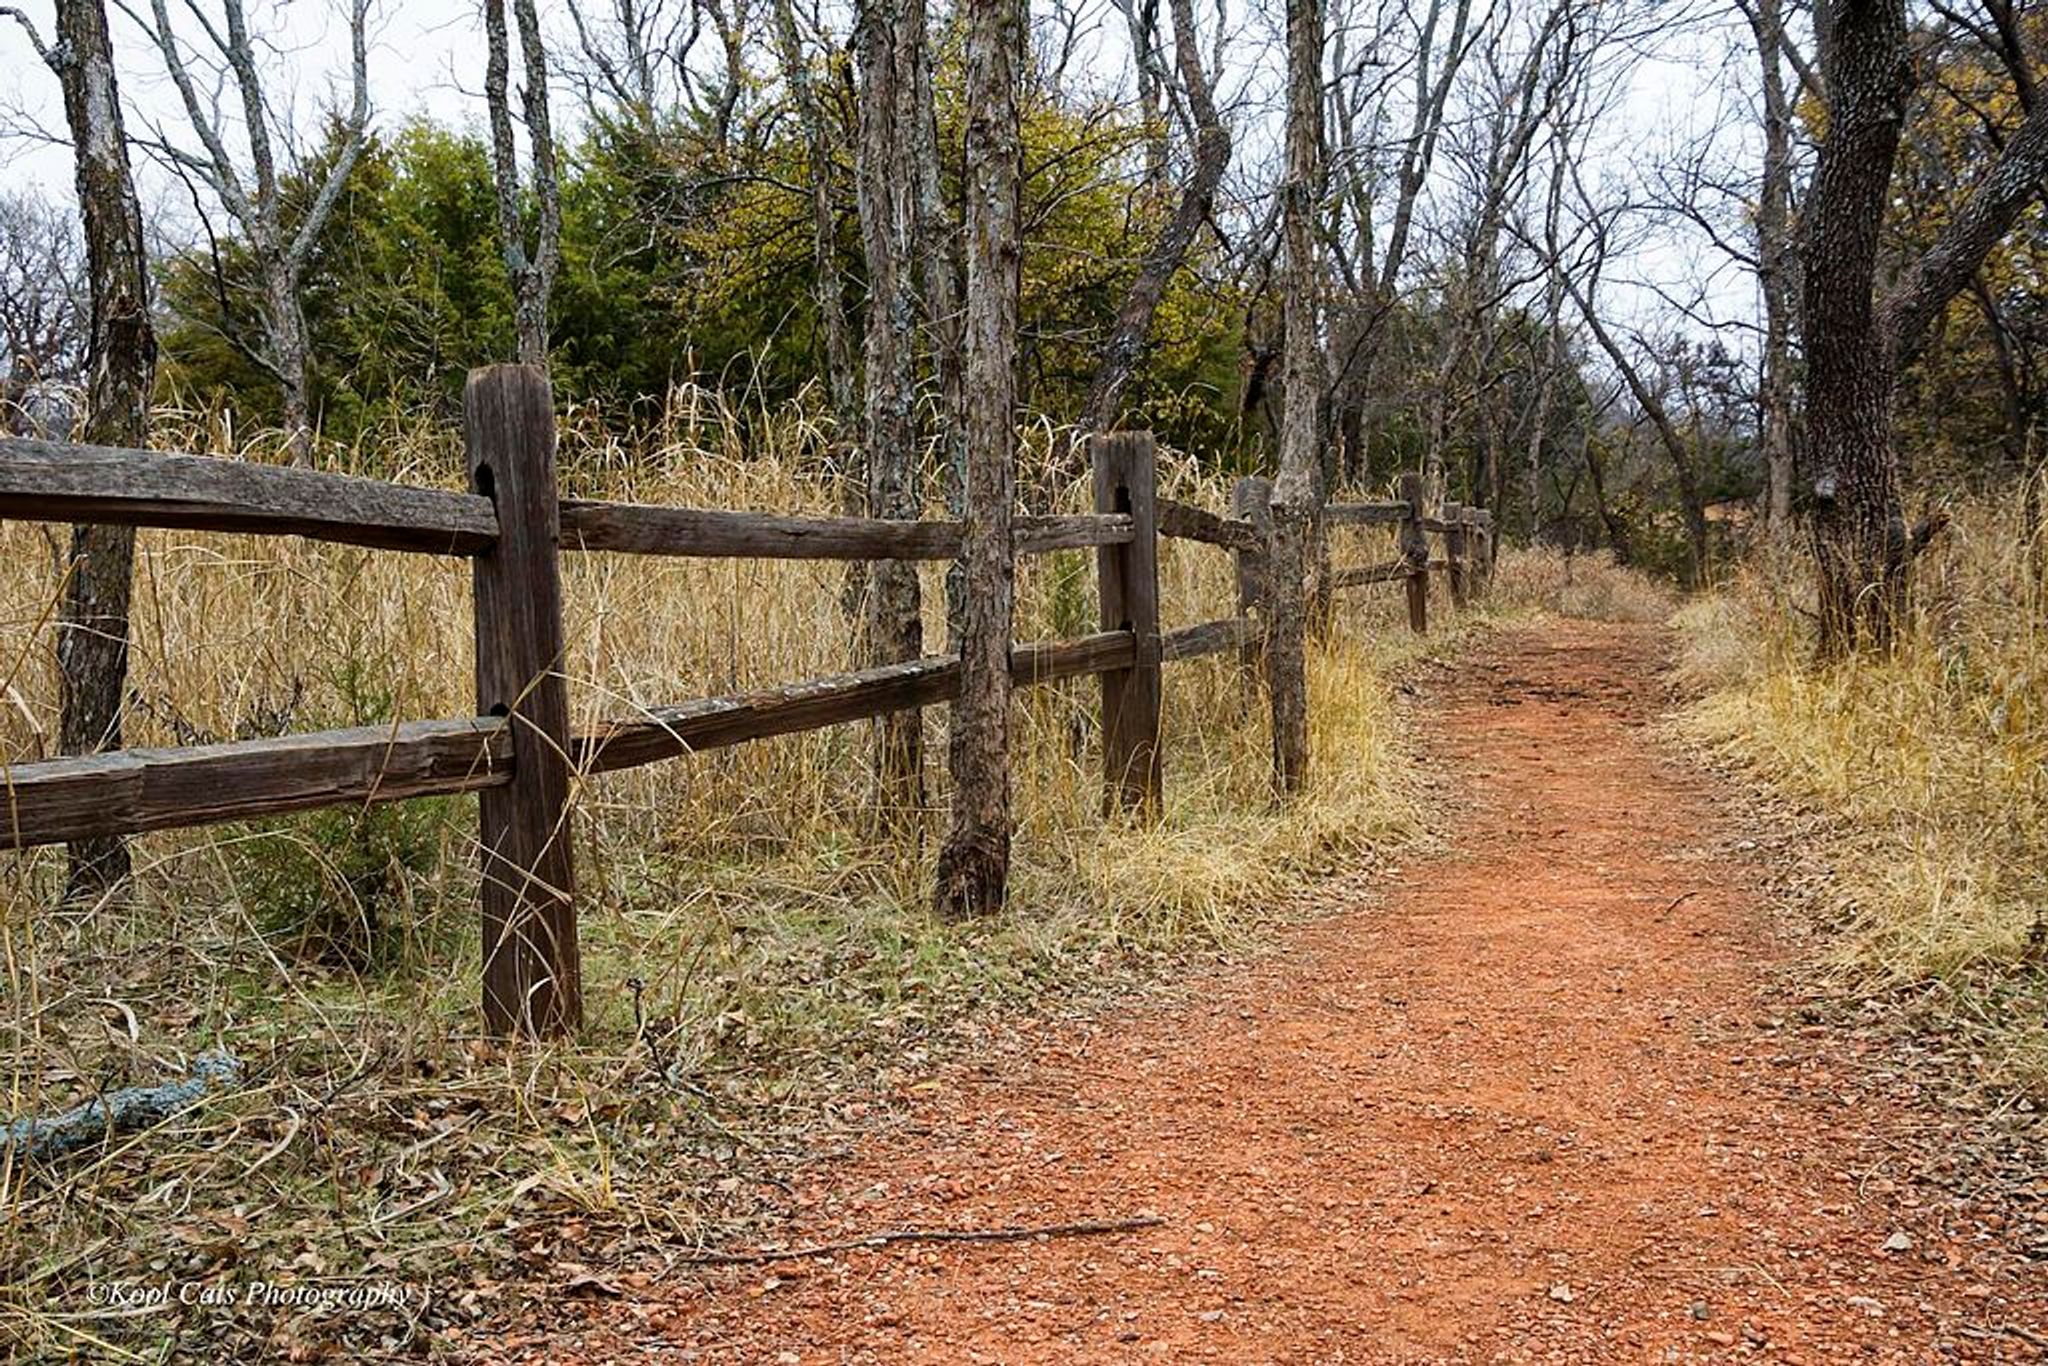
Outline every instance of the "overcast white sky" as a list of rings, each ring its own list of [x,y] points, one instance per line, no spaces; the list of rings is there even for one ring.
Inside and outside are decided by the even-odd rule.
[[[370,68],[376,122],[388,130],[419,114],[456,126],[480,126],[483,44],[477,0],[383,0],[374,12]],[[1621,75],[1615,112],[1603,126],[1597,174],[1618,182],[1636,177],[1650,160],[1717,124],[1724,106],[1743,100],[1741,72],[1722,69],[1720,44],[1674,29],[1668,37],[1650,34],[1645,55]],[[289,108],[308,129],[321,106],[346,103],[347,32],[338,0],[284,0],[276,5],[252,5],[252,22],[274,42],[277,69],[291,73]],[[1707,279],[1712,313],[1745,319],[1754,312],[1754,284],[1698,240],[1667,231],[1640,247],[1609,293],[1627,314],[1663,313],[1655,292],[1628,284],[1630,275],[1687,298]],[[124,100],[130,108],[131,132],[142,136],[153,122],[172,140],[190,143],[176,93],[136,24],[110,3]],[[0,125],[63,130],[56,83],[15,27],[0,23]],[[0,142],[0,163],[8,182],[32,184],[53,198],[69,195],[73,173],[68,145],[19,135]],[[1277,17],[1260,14],[1261,0],[1229,0],[1234,26],[1227,64],[1246,52],[1277,58]],[[1097,47],[1075,61],[1074,77],[1122,83],[1129,65],[1119,17],[1111,11],[1101,25]],[[174,220],[185,220],[185,194],[165,173],[137,162],[146,203]],[[22,4],[44,35],[52,28],[50,0]],[[1254,55],[1234,85],[1261,84]],[[149,0],[127,0],[146,15]],[[1250,154],[1257,138],[1246,138],[1240,148]],[[544,16],[561,8],[543,3]]]
[[[484,40],[475,0],[386,0],[373,11],[369,71],[377,123],[392,128],[417,113],[455,124],[480,119]],[[278,69],[291,72],[290,107],[302,121],[325,104],[346,106],[348,50],[345,16],[331,0],[285,0],[275,5],[252,4],[252,23],[274,41]],[[184,128],[179,100],[154,50],[134,22],[109,1],[119,79],[134,134],[155,119],[173,136]],[[37,60],[22,34],[11,25],[0,26],[0,108],[19,109],[44,130],[62,134],[62,108],[55,79]],[[10,138],[0,149],[10,179],[18,176],[55,196],[71,192],[72,165],[69,147],[38,139]],[[53,27],[51,0],[13,0],[47,37]],[[147,16],[149,0],[133,0],[132,8]]]

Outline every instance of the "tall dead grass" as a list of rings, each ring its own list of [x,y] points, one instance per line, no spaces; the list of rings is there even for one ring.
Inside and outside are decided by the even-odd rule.
[[[2018,490],[2004,497],[1961,504],[1948,531],[1918,565],[1915,615],[1896,654],[1816,665],[1808,576],[1794,563],[1755,565],[1679,613],[1686,676],[1706,694],[1689,716],[1697,734],[1827,820],[1830,878],[1822,894],[1843,927],[1829,966],[1847,991],[1913,995],[1936,1007],[1942,1022],[1969,1035],[1990,1080],[2040,1093],[2048,1081],[2048,815],[2048,592],[2043,592],[2041,528],[2026,526]]]
[[[0,1161],[0,1327],[33,1354],[157,1352],[165,1341],[204,1358],[401,1347],[485,1308],[460,1288],[731,1232],[775,1207],[780,1171],[843,1144],[945,1035],[1048,992],[1111,991],[1154,955],[1242,945],[1309,873],[1414,832],[1414,808],[1385,671],[1417,647],[1393,626],[1398,593],[1348,594],[1337,634],[1313,661],[1317,795],[1286,811],[1269,799],[1265,718],[1228,657],[1170,666],[1166,687],[1167,808],[1154,828],[1101,820],[1093,680],[1032,690],[1019,700],[1017,863],[1011,912],[990,922],[944,926],[926,912],[936,820],[916,839],[878,839],[870,819],[865,726],[764,741],[578,783],[574,796],[589,1028],[573,1045],[504,1055],[479,1042],[473,801],[456,798],[140,837],[134,895],[123,904],[53,909],[61,850],[0,856],[1,1053],[11,1114],[48,1113],[109,1088],[173,1076],[201,1048],[226,1047],[246,1068],[243,1087],[68,1168]],[[130,745],[173,744],[470,712],[472,658],[466,565],[279,539],[144,533],[137,566]],[[647,706],[837,672],[850,666],[843,565],[588,556],[566,561],[572,711],[580,725]],[[631,444],[578,414],[563,424],[564,494],[757,509],[834,511],[841,491],[799,414],[754,416],[755,445],[713,394],[683,391],[652,436]],[[0,525],[0,762],[47,756],[57,729],[51,638],[58,541],[36,527]],[[440,1293],[428,1304],[343,1318],[213,1313],[175,1303],[124,1316],[89,1301],[90,1286],[180,1280],[391,1279]],[[1074,552],[1030,560],[1019,582],[1019,637],[1073,636],[1094,623],[1093,561]],[[1160,570],[1169,628],[1231,613],[1234,570],[1221,551],[1172,541]],[[420,482],[453,483],[457,458],[447,435],[420,432],[360,452],[357,469]],[[1172,494],[1218,508],[1225,492],[1182,461],[1162,472]],[[226,425],[195,420],[183,438],[194,449],[236,449]],[[928,640],[943,640],[941,574],[924,576]],[[938,807],[944,709],[926,719]]]
[[[1652,623],[1666,620],[1677,606],[1678,596],[1668,583],[1617,563],[1608,552],[1575,553],[1550,544],[1508,545],[1500,549],[1489,606],[1492,611],[1531,611],[1587,620]]]

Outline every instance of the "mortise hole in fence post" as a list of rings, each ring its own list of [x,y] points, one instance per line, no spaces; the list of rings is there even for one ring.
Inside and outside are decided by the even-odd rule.
[[[581,1023],[580,967],[568,811],[570,744],[557,542],[559,515],[555,470],[555,431],[550,382],[537,366],[501,365],[471,372],[465,391],[465,439],[472,489],[494,499],[498,538],[473,560],[474,618],[478,713],[511,717],[512,780],[479,793],[483,928],[483,1001],[486,1029],[496,1037],[544,1038],[575,1030]]]
[[[1446,503],[1442,515],[1446,526],[1445,537],[1447,574],[1452,605],[1462,611],[1468,604],[1470,587],[1469,576],[1468,540],[1466,522],[1467,509],[1460,503]]]
[[[1420,473],[1410,471],[1402,474],[1399,483],[1399,494],[1407,509],[1399,530],[1399,551],[1408,568],[1405,584],[1409,623],[1413,633],[1426,633],[1428,592],[1428,544],[1424,525],[1423,482]]]
[[[1161,666],[1157,565],[1156,442],[1149,431],[1097,434],[1091,441],[1095,507],[1098,512],[1128,514],[1134,529],[1129,543],[1097,547],[1098,579],[1102,630],[1131,630],[1135,644],[1134,666],[1101,673],[1105,797],[1107,810],[1132,810],[1151,818],[1159,812],[1163,788],[1163,768],[1160,750]]]

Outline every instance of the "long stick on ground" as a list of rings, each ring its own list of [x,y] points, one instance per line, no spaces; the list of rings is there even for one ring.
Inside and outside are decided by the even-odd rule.
[[[879,1232],[850,1240],[787,1249],[740,1253],[708,1252],[679,1258],[678,1265],[750,1265],[808,1258],[841,1252],[871,1249],[902,1242],[999,1242],[1022,1241],[1043,1237],[1096,1236],[1135,1231],[1162,1225],[1167,1221],[1157,1216],[1142,1216],[1123,1220],[1079,1222],[1031,1227],[1009,1227],[973,1230],[912,1229]]]

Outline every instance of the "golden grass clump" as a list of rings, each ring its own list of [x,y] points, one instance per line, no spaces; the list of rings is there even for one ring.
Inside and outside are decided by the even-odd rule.
[[[1666,620],[1677,605],[1677,596],[1669,584],[1636,570],[1617,564],[1608,552],[1577,553],[1549,544],[1523,545],[1503,544],[1497,560],[1491,609],[1502,611],[1540,611],[1563,617],[1605,621],[1650,623]]]
[[[1830,963],[1844,986],[1860,992],[1929,991],[1947,1018],[1977,1036],[1995,1079],[2035,1090],[2048,1086],[2048,943],[2048,776],[2048,631],[2039,528],[2028,528],[2017,490],[2005,497],[1967,502],[1917,567],[1915,613],[1895,654],[1816,665],[1808,577],[1797,562],[1761,562],[1679,612],[1685,678],[1705,695],[1689,713],[1692,730],[1827,820],[1831,876],[1824,894],[1845,929]]]
[[[1156,955],[1244,946],[1310,873],[1416,830],[1408,766],[1394,728],[1387,669],[1417,648],[1395,626],[1397,591],[1347,594],[1338,630],[1313,659],[1316,795],[1283,811],[1270,799],[1265,712],[1233,657],[1170,665],[1166,682],[1167,806],[1156,827],[1102,822],[1094,680],[1072,680],[1020,696],[1015,764],[1018,831],[1011,911],[966,926],[937,923],[926,908],[943,807],[944,708],[926,714],[931,806],[906,839],[877,833],[862,725],[774,739],[579,782],[573,799],[589,1028],[571,1045],[506,1054],[479,1042],[473,799],[441,799],[138,837],[134,895],[124,904],[53,908],[61,850],[0,855],[1,1040],[9,1114],[49,1114],[106,1089],[174,1077],[201,1048],[226,1047],[243,1063],[241,1087],[68,1167],[0,1161],[0,1333],[41,1354],[179,1350],[216,1360],[403,1348],[488,1309],[460,1286],[631,1254],[632,1246],[740,1235],[779,1200],[769,1176],[843,1143],[949,1030],[984,1027],[992,1007],[1123,988]],[[136,571],[129,745],[176,744],[467,713],[473,704],[468,571],[464,563],[273,539],[144,532]],[[586,556],[565,561],[572,713],[578,727],[647,706],[836,673],[852,666],[844,565]],[[682,390],[652,432],[627,441],[581,412],[563,420],[563,494],[770,510],[839,511],[842,486],[801,413],[735,415],[708,391]],[[45,528],[0,524],[0,764],[48,756],[57,730],[52,638],[59,540]],[[430,1306],[338,1316],[224,1314],[174,1302],[126,1316],[88,1303],[88,1285],[185,1279],[394,1279],[441,1292]],[[1019,574],[1019,637],[1072,637],[1095,625],[1093,556],[1071,552],[1029,560]],[[1169,629],[1234,611],[1234,565],[1215,548],[1170,541],[1160,567]],[[338,462],[358,472],[454,486],[460,461],[449,433],[399,432]],[[1221,509],[1227,487],[1178,458],[1161,471],[1163,491]],[[192,421],[183,445],[245,453],[226,423]],[[943,573],[924,573],[928,641],[943,641]],[[1386,547],[1348,545],[1351,563],[1387,557]],[[1085,507],[1080,485],[1051,501]]]

